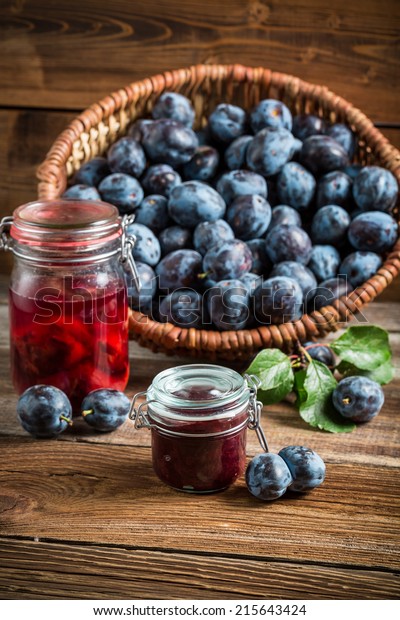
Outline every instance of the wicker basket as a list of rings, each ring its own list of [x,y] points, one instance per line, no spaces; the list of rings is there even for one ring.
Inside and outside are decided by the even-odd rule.
[[[38,194],[41,199],[52,199],[60,196],[66,187],[68,178],[86,161],[105,152],[110,145],[126,133],[127,126],[136,118],[148,116],[156,99],[165,90],[177,91],[190,98],[196,111],[197,128],[205,123],[208,116],[217,104],[224,101],[237,104],[248,110],[264,98],[271,97],[283,100],[294,113],[313,113],[331,121],[343,122],[349,125],[357,135],[358,145],[356,160],[362,164],[375,162],[390,169],[400,183],[400,154],[362,112],[324,87],[311,84],[292,76],[260,68],[251,68],[238,65],[199,65],[188,68],[169,72],[133,83],[92,105],[73,121],[57,139],[38,171]],[[376,274],[347,297],[342,297],[319,311],[303,315],[298,321],[275,326],[262,326],[246,330],[221,332],[217,331],[180,328],[168,323],[159,323],[136,311],[130,313],[130,334],[141,344],[153,350],[219,359],[246,359],[265,347],[276,347],[290,351],[296,342],[319,337],[335,330],[383,291],[400,271],[400,238]]]

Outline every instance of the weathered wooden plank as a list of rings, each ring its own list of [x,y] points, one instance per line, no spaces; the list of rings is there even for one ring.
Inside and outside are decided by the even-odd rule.
[[[0,110],[0,168],[3,172],[0,176],[0,218],[6,215],[10,215],[17,206],[33,200],[37,197],[37,183],[35,175],[37,166],[41,163],[55,138],[75,115],[74,113],[22,110]],[[0,252],[0,272],[6,273],[10,271],[12,263],[11,255]]]
[[[20,439],[0,438],[0,536],[48,539],[60,542],[72,541],[124,545],[143,549],[200,551],[253,557],[357,566],[365,568],[384,567],[394,570],[400,566],[398,523],[400,509],[398,480],[398,469],[365,465],[327,463],[327,477],[323,486],[311,493],[300,497],[288,493],[280,502],[262,503],[248,494],[243,478],[225,492],[207,496],[199,496],[176,492],[162,484],[153,473],[148,448],[138,448],[48,441],[36,442]]]
[[[0,105],[26,105],[60,108],[82,108],[108,93],[136,79],[152,75],[161,71],[201,62],[226,63],[239,62],[253,66],[266,65],[276,70],[295,74],[313,82],[326,84],[377,120],[399,121],[398,101],[398,43],[399,17],[396,0],[365,0],[362,5],[339,0],[333,4],[304,0],[300,6],[295,0],[280,0],[242,2],[238,0],[216,3],[212,0],[199,3],[183,0],[150,2],[141,0],[131,3],[120,0],[111,3],[88,0],[83,3],[76,0],[56,2],[49,11],[47,2],[38,0],[14,3],[9,0],[3,3],[1,11],[0,64]]]
[[[92,599],[242,599],[262,598],[269,599],[379,599],[396,598],[398,594],[399,579],[397,575],[391,572],[281,562],[230,557],[217,557],[213,554],[199,555],[123,549],[108,547],[57,544],[41,542],[0,539],[0,592],[3,599],[67,598]]]

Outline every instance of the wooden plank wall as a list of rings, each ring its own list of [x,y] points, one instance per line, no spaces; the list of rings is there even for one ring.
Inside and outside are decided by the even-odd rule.
[[[400,4],[395,0],[265,0],[114,0],[0,0],[0,215],[9,214],[17,205],[34,198],[36,189],[35,170],[56,136],[77,113],[109,92],[135,80],[166,70],[196,63],[240,63],[258,66],[263,65],[318,83],[323,83],[361,108],[378,124],[393,143],[400,147],[399,59]],[[7,272],[10,266],[9,258],[2,256],[0,271]]]

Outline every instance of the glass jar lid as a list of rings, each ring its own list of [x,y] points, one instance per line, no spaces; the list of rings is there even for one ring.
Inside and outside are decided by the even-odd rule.
[[[250,392],[246,381],[240,374],[233,370],[225,367],[209,364],[192,364],[168,369],[158,374],[147,391],[147,400],[152,418],[155,414],[161,419],[189,421],[231,418],[243,410],[243,406],[249,399]]]
[[[122,234],[120,217],[117,208],[110,204],[99,201],[59,200],[36,201],[20,206],[14,212],[14,216],[9,235],[19,244],[30,246],[45,246],[50,249],[55,248],[69,249],[89,247],[93,249],[93,245],[107,243]]]

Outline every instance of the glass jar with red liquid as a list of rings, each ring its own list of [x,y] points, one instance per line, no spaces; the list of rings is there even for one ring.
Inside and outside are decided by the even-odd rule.
[[[58,387],[68,395],[75,410],[79,409],[82,400],[90,391],[102,387],[123,390],[127,384],[129,373],[128,344],[128,305],[124,261],[134,267],[125,231],[128,222],[121,219],[115,207],[104,202],[86,201],[55,200],[33,202],[17,208],[12,217],[3,219],[1,229],[1,246],[12,251],[15,258],[9,290],[11,364],[13,383],[18,394],[34,384],[48,384]]]
[[[265,438],[259,425],[261,403],[255,400],[257,387],[252,377],[243,377],[235,371],[225,367],[207,364],[193,364],[168,369],[158,374],[147,391],[136,395],[133,400],[131,414],[137,428],[147,427],[151,429],[153,467],[160,480],[178,490],[195,493],[209,493],[226,489],[244,472],[246,460],[246,440],[247,428],[256,428],[261,444],[267,449]],[[147,399],[137,407],[137,400],[144,395]]]

